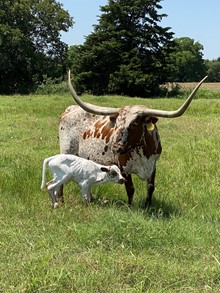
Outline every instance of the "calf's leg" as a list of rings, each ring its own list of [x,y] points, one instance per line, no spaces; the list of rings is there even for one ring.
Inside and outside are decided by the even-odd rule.
[[[81,192],[83,200],[87,206],[93,199],[93,196],[91,195],[90,188],[87,184],[83,183],[84,184],[79,184],[81,188]]]
[[[53,179],[52,181],[47,184],[47,190],[51,198],[52,204],[54,208],[58,207],[58,204],[57,197],[60,191],[60,185],[54,183]]]
[[[51,188],[53,189],[48,190],[48,192],[50,196],[52,204],[54,208],[58,207],[58,205],[56,193],[55,188]]]

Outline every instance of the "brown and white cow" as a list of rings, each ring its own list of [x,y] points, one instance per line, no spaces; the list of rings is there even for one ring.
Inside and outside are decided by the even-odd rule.
[[[60,153],[74,154],[94,161],[100,164],[109,165],[115,164],[119,166],[123,175],[126,179],[125,185],[128,197],[128,203],[132,205],[134,190],[131,174],[134,173],[142,180],[146,180],[147,186],[147,191],[146,206],[150,206],[154,189],[154,185],[156,168],[156,162],[159,158],[162,151],[160,139],[156,124],[158,117],[172,118],[181,116],[186,110],[196,92],[206,77],[200,82],[180,108],[174,111],[168,111],[152,109],[139,105],[127,106],[120,108],[108,108],[96,106],[83,102],[76,93],[72,85],[69,72],[68,79],[68,83],[71,94],[78,105],[69,106],[61,116],[59,127]]]

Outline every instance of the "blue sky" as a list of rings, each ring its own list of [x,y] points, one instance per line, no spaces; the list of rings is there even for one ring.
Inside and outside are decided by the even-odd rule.
[[[171,27],[171,31],[175,33],[174,37],[189,37],[200,43],[204,47],[203,54],[203,58],[212,60],[220,57],[220,0],[210,0],[210,2],[206,0],[162,0],[160,3],[163,8],[159,12],[169,15],[159,24],[164,27]],[[85,37],[93,31],[93,24],[96,24],[98,20],[97,17],[100,13],[99,7],[107,4],[109,0],[62,0],[58,1],[63,4],[63,8],[69,11],[70,15],[74,18],[75,23],[73,29],[70,29],[69,32],[62,34],[62,40],[69,45],[74,45],[83,44]]]

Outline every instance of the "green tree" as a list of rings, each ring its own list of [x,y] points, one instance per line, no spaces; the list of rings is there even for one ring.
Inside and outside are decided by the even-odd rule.
[[[161,0],[109,0],[108,5],[100,7],[102,13],[99,19],[99,23],[94,26],[94,32],[87,36],[85,43],[79,47],[77,53],[70,60],[70,66],[76,75],[75,82],[76,88],[81,92],[86,90],[96,94],[110,93],[147,97],[157,93],[160,84],[165,80],[166,72],[166,56],[171,51],[173,33],[168,31],[171,28],[162,28],[158,23],[167,15],[157,12],[162,8],[160,5]],[[70,55],[75,52],[76,48],[72,47],[69,52]]]
[[[168,81],[177,81],[181,82],[192,81],[198,81],[206,75],[206,67],[204,62],[202,53],[203,47],[199,42],[195,42],[194,40],[187,37],[178,38],[174,39],[175,45],[174,51],[170,54],[168,64],[169,62],[169,70],[170,70],[169,74]]]
[[[8,93],[17,91],[22,92],[27,91],[29,87],[42,81],[44,75],[51,77],[56,77],[62,75],[65,69],[65,57],[67,50],[67,45],[61,41],[61,31],[66,31],[73,25],[73,21],[68,12],[63,9],[61,4],[53,0],[45,0],[41,1],[35,0],[1,0],[0,3],[0,93]]]
[[[213,82],[220,82],[220,58],[216,59],[218,60],[206,60],[205,63],[207,68],[208,80],[208,81]]]

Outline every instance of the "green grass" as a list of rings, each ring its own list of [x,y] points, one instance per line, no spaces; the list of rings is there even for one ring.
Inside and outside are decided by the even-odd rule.
[[[136,191],[133,208],[127,207],[127,197],[122,185],[103,185],[92,190],[97,200],[90,206],[84,207],[78,188],[75,184],[69,184],[65,189],[65,206],[52,211],[47,193],[40,190],[42,162],[44,158],[59,152],[58,135],[58,117],[72,101],[69,95],[59,96],[36,96],[0,96],[0,226],[0,292],[116,292],[220,292],[220,191],[219,176],[220,156],[219,152],[220,106],[220,99],[198,99],[194,101],[184,116],[174,119],[160,119],[158,123],[163,148],[163,152],[157,167],[156,188],[151,209],[146,211],[143,207],[145,196],[145,183],[134,177]],[[118,106],[129,104],[142,104],[161,109],[176,109],[183,100],[171,99],[159,99],[147,100],[134,98],[112,97],[99,97],[83,96],[84,100],[101,105]]]

